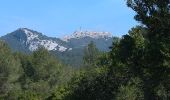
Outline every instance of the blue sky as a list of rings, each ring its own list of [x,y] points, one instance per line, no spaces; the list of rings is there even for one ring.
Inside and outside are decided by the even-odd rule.
[[[82,30],[97,31],[105,31],[112,32],[114,36],[120,36],[127,33],[130,28],[138,24],[133,18],[134,14],[135,14],[131,9],[126,6],[126,0],[1,0],[0,3],[0,36],[4,35],[17,29],[17,28],[24,27],[39,31],[49,36],[60,37],[64,35],[73,33],[73,32],[81,27],[82,27]]]

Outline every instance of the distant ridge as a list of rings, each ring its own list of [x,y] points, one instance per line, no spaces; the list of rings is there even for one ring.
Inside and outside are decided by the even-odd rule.
[[[85,31],[75,31],[73,34],[62,39],[54,37],[49,37],[45,35],[44,35],[40,32],[35,31],[27,28],[20,28],[8,34],[1,37],[0,38],[2,40],[6,42],[10,47],[13,51],[18,51],[26,53],[31,53],[31,52],[36,50],[40,47],[44,47],[45,48],[55,55],[67,64],[70,64],[70,61],[72,65],[76,64],[79,65],[83,62],[82,61],[84,51],[83,51],[86,46],[92,41],[94,42],[97,48],[101,51],[109,51],[109,48],[112,44],[114,37],[112,37],[111,33],[107,32],[103,32]]]
[[[78,30],[80,31],[75,31],[72,35],[68,35],[63,38],[64,41],[68,41],[73,38],[77,38],[78,39],[86,37],[89,37],[97,39],[100,38],[107,38],[105,39],[113,37],[111,36],[113,35],[109,32],[104,32],[90,31],[86,31]]]

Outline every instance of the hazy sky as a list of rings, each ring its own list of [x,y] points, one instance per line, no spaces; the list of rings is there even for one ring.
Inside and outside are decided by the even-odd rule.
[[[44,33],[45,35],[52,36],[60,37],[66,34],[70,34],[81,27],[82,27],[83,30],[96,31],[106,31],[111,32],[116,36],[120,36],[127,33],[130,28],[138,24],[137,23],[133,18],[134,14],[134,13],[131,9],[126,6],[126,0],[1,0],[0,3],[0,36],[5,35],[5,34],[15,30],[18,28],[23,27],[29,28]]]

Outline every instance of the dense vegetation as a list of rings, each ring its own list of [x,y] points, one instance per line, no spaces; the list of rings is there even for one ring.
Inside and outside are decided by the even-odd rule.
[[[48,51],[43,48],[41,48],[29,55],[25,55],[20,53],[12,53],[5,43],[1,42],[0,43],[0,99],[9,100],[169,100],[170,98],[170,0],[128,0],[127,5],[133,9],[136,13],[135,19],[142,24],[131,29],[127,35],[122,36],[122,38],[114,41],[110,52],[99,52],[92,41],[84,50],[84,62],[80,69],[73,69],[63,64],[54,57]]]
[[[19,53],[12,53],[5,43],[1,42],[0,43],[0,52],[1,50],[0,57],[0,69],[1,73],[0,74],[0,91],[0,96],[2,99],[13,100],[19,100],[17,99],[26,100],[30,100],[34,98],[40,99],[48,97],[53,89],[54,89],[60,84],[65,83],[67,79],[68,80],[71,75],[72,69],[68,67],[68,69],[65,65],[65,67],[54,57],[46,50],[43,48],[41,48],[30,55],[26,55]],[[68,75],[67,76],[67,77],[64,76]]]

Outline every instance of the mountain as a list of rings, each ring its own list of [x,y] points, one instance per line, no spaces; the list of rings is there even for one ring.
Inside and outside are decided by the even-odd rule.
[[[92,39],[106,38],[104,39],[111,38],[112,37],[111,33],[107,32],[97,32],[93,31],[95,32],[89,31],[83,31],[79,30],[81,31],[75,31],[72,35],[66,36],[62,39],[65,41],[69,41],[69,40],[74,38],[75,39],[81,39],[87,37],[94,38]]]
[[[54,54],[64,62],[64,63],[74,65],[78,65],[82,63],[83,51],[86,46],[92,41],[96,44],[97,48],[101,51],[108,51],[110,46],[112,45],[113,38],[110,32],[101,32],[83,31],[76,31],[72,34],[69,36],[65,36],[65,37],[61,39],[59,38],[49,37],[39,32],[26,28],[19,28],[19,29],[4,36],[0,37],[0,39],[6,42],[14,51],[18,51],[26,53],[30,53],[33,51],[34,51],[40,47],[44,47],[45,48]]]
[[[68,48],[65,44],[65,42],[58,38],[56,38],[48,37],[39,32],[35,31],[25,28],[21,28],[13,32],[1,37],[1,39],[8,43],[8,44],[13,50],[18,51],[26,52],[30,52],[34,51],[40,47],[45,47],[47,50],[52,51],[57,51],[55,50],[62,52],[63,52],[70,49],[71,48]]]
[[[83,48],[89,44],[91,40],[92,41],[96,44],[96,45],[99,50],[103,51],[107,51],[110,49],[107,47],[111,46],[112,42],[112,37],[111,33],[107,32],[100,32],[84,31],[76,31],[71,35],[69,36],[65,36],[62,40],[67,42],[68,45],[73,48]]]

